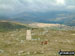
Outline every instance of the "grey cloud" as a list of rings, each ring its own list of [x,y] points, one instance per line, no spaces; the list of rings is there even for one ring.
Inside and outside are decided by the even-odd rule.
[[[20,13],[20,12],[27,12],[28,11],[28,12],[47,12],[47,11],[52,11],[52,10],[65,10],[65,9],[68,10],[70,5],[72,8],[70,10],[75,8],[73,8],[75,5],[74,3],[75,3],[75,0],[65,0],[66,1],[65,3],[66,3],[66,5],[57,5],[56,0],[0,0],[0,11],[2,13],[1,11],[4,11],[4,12],[7,11],[7,12],[9,11],[10,13]],[[73,4],[72,4],[73,3]],[[72,7],[73,6],[73,7]],[[67,8],[67,9],[66,8]]]

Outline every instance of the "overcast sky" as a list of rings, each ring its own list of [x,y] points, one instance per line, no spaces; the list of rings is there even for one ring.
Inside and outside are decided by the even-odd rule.
[[[64,10],[71,10],[71,11],[75,10],[75,0],[0,0],[0,14],[4,14],[8,13],[12,14],[13,13],[28,12],[46,12],[51,11]]]

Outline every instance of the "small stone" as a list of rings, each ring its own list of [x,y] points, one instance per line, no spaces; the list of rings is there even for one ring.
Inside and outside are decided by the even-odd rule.
[[[25,51],[20,51],[19,50],[18,55],[20,55]]]
[[[11,34],[12,38],[14,35],[15,34]]]
[[[34,55],[35,54],[38,52],[34,51]]]
[[[40,40],[40,38],[37,39]]]
[[[24,39],[23,41],[22,39],[20,43],[24,43]]]
[[[0,53],[3,53],[5,51],[1,49],[0,48]]]
[[[28,56],[30,53],[31,52],[27,52]]]

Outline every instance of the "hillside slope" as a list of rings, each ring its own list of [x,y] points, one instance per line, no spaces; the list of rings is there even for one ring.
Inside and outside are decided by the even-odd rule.
[[[5,21],[0,21],[0,31],[6,31],[18,29],[25,28],[26,30],[27,26],[22,25],[18,23],[11,22]]]

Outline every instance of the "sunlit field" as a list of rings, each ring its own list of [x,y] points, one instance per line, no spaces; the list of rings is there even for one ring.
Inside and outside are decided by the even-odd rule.
[[[17,29],[12,31],[0,32],[0,56],[59,56],[58,52],[59,52],[61,48],[61,50],[74,51],[75,49],[74,50],[75,46],[75,31],[69,31],[71,30],[67,31],[65,31],[59,30],[61,31],[57,30],[52,30],[42,29],[38,28],[40,29],[34,29],[30,30],[32,31],[32,40],[26,40],[26,29],[22,28],[24,29]],[[41,42],[44,41],[48,41],[48,43],[47,44],[43,44],[42,46]]]

